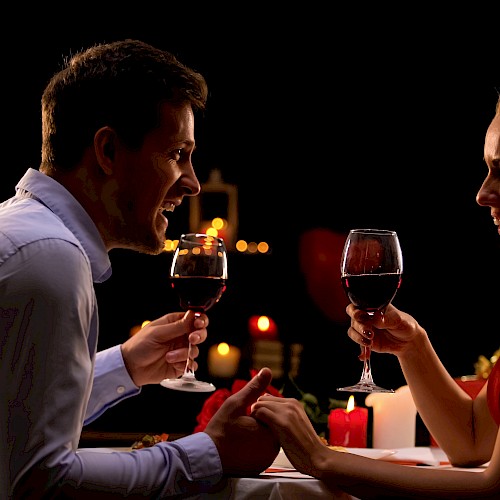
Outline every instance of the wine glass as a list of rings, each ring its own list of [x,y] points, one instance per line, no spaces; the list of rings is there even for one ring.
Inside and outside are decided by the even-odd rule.
[[[401,284],[403,268],[402,253],[397,232],[389,230],[369,229],[351,229],[345,242],[341,259],[341,280],[345,293],[354,305],[372,315],[377,311],[385,309],[395,296]],[[339,391],[360,392],[370,393],[375,392],[394,392],[394,390],[382,388],[374,383],[372,375],[370,359],[371,349],[364,345],[364,359],[362,375],[358,383],[352,386],[338,388]]]
[[[220,299],[226,288],[227,272],[227,252],[224,239],[200,233],[189,233],[181,235],[173,257],[170,272],[171,285],[179,297],[181,306],[185,311],[192,310],[197,315],[207,311]],[[197,380],[194,373],[191,351],[192,347],[190,343],[184,372],[181,377],[173,379],[165,379],[160,382],[162,386],[173,389],[194,392],[210,392],[216,389],[212,383]]]

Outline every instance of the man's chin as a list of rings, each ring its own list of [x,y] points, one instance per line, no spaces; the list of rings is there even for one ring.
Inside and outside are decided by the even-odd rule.
[[[153,255],[158,255],[164,251],[165,239],[164,234],[161,239],[157,238],[145,237],[140,241],[134,240],[123,246],[123,248],[127,248],[134,251],[144,254]]]
[[[164,239],[160,242],[155,242],[150,245],[143,246],[141,252],[145,254],[154,255],[158,255],[164,251]]]

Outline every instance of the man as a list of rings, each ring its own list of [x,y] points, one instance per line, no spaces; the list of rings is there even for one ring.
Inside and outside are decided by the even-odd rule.
[[[29,169],[16,186],[16,195],[0,205],[0,375],[3,387],[0,397],[0,498],[87,497],[90,492],[100,494],[99,498],[162,497],[203,491],[221,479],[223,473],[258,473],[270,464],[280,448],[268,429],[246,414],[246,409],[270,385],[271,372],[265,369],[224,405],[202,433],[133,453],[100,454],[76,451],[81,429],[111,406],[140,392],[141,386],[181,375],[186,361],[188,340],[194,344],[194,356],[199,355],[196,345],[206,340],[208,319],[205,314],[196,319],[192,313],[170,313],[152,322],[121,345],[96,353],[98,337],[98,310],[93,285],[112,275],[108,251],[117,247],[154,255],[162,252],[168,221],[164,213],[172,213],[185,197],[197,195],[201,189],[190,159],[195,148],[194,127],[195,113],[204,110],[208,92],[204,78],[168,53],[140,41],[127,40],[94,46],[73,56],[49,82],[42,96],[42,152],[39,170]]]

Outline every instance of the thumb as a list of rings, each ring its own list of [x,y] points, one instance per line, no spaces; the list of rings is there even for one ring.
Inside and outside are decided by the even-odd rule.
[[[240,408],[242,406],[246,407],[249,406],[253,403],[264,393],[271,382],[272,378],[272,372],[269,367],[264,367],[241,389],[237,393],[233,395],[234,400]]]

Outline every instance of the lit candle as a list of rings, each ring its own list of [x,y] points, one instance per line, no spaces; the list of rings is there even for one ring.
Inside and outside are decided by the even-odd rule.
[[[270,317],[263,315],[254,315],[249,318],[248,325],[249,330],[251,337],[255,340],[278,340],[278,329],[276,324],[274,320]]]
[[[211,346],[208,352],[208,366],[209,374],[215,377],[224,378],[232,378],[237,372],[241,354],[240,349],[234,346],[231,346],[224,342],[220,343],[220,344]]]
[[[416,407],[411,394],[409,387],[406,385],[399,388],[393,393],[372,393],[367,396],[365,400],[365,405],[373,408],[373,448],[388,449],[410,447],[415,447],[416,427]]]
[[[354,406],[354,397],[350,395],[346,409],[335,409],[331,410],[328,421],[329,431],[329,444],[333,446],[338,446],[358,448],[366,448],[367,444],[368,409]]]

